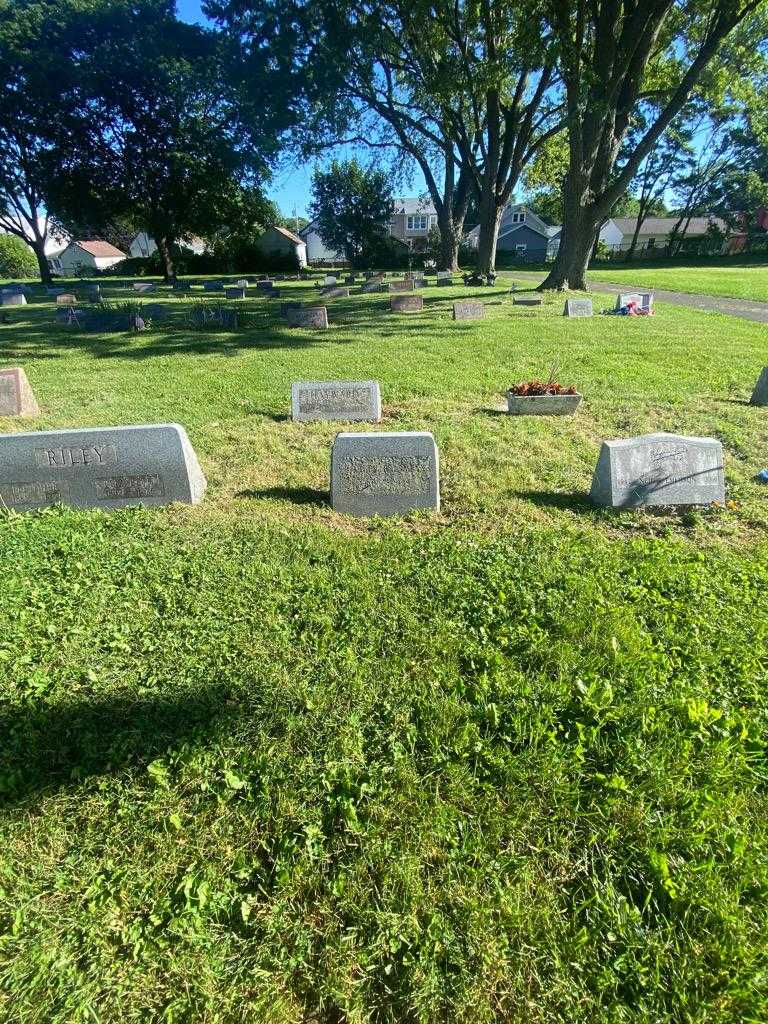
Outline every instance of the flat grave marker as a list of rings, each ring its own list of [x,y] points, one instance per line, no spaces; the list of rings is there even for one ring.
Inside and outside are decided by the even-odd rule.
[[[350,294],[349,287],[332,286],[330,287],[324,287],[321,291],[321,296],[325,298],[336,298],[349,297]]]
[[[388,288],[390,293],[396,293],[413,291],[415,287],[413,279],[407,279],[405,280],[390,282]]]
[[[289,308],[286,315],[287,315],[288,326],[292,328],[304,328],[322,330],[328,329],[328,325],[327,310],[325,306],[312,306],[295,309]]]
[[[411,314],[423,311],[423,297],[420,295],[390,295],[390,311],[393,312]]]
[[[485,306],[481,301],[475,300],[461,300],[453,303],[453,319],[457,321],[460,320],[472,320],[483,319],[485,316]]]
[[[591,299],[567,299],[565,303],[564,312],[564,316],[571,318],[593,317],[593,304]]]
[[[368,433],[338,433],[333,443],[331,463],[331,503],[334,510],[354,516],[397,515],[421,508],[439,510],[440,505],[439,482],[439,454],[433,435],[428,432],[372,432]]]
[[[623,439],[603,441],[589,496],[596,504],[616,508],[664,505],[705,505],[725,501],[725,493],[722,444],[715,439],[683,436],[669,433],[658,433]]]
[[[513,297],[513,305],[536,307],[541,307],[543,304],[543,300],[541,296],[535,297],[526,297],[515,295]]]
[[[382,278],[370,278],[361,286],[361,294],[377,293],[386,290],[387,286],[383,282]]]
[[[381,422],[381,400],[379,384],[375,381],[327,381],[325,382],[296,382],[292,384],[292,419],[299,422],[324,420],[336,421],[341,420],[367,422]]]
[[[0,368],[0,416],[33,416],[38,414],[40,410],[24,369],[19,367]]]
[[[20,511],[45,507],[60,502],[82,508],[112,509],[135,505],[161,506],[176,501],[194,504],[201,500],[206,486],[206,481],[185,430],[176,423],[94,428],[0,435],[0,498],[6,506]]]

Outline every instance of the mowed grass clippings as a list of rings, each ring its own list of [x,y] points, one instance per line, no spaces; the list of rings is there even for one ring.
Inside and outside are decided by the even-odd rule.
[[[398,1022],[730,1022],[764,1020],[768,881],[765,735],[767,706],[765,493],[751,478],[765,452],[765,412],[744,405],[763,358],[760,325],[663,307],[653,320],[563,321],[559,298],[537,315],[490,305],[487,321],[454,325],[442,293],[423,318],[389,315],[384,295],[329,302],[334,330],[318,335],[284,329],[265,300],[247,300],[262,327],[216,336],[174,328],[131,337],[70,334],[46,324],[46,306],[33,304],[0,329],[5,365],[24,365],[44,411],[34,422],[3,420],[4,430],[176,419],[186,426],[211,482],[204,504],[194,508],[6,515],[0,526],[0,803],[0,1020],[7,1021]],[[432,429],[442,446],[444,511],[385,522],[337,518],[327,505],[328,457],[335,424],[295,425],[286,418],[291,379],[379,378],[387,411],[383,429]],[[584,498],[601,438],[663,427],[722,438],[732,507],[679,514],[593,511]],[[584,412],[569,420],[515,420],[495,413],[510,382],[547,373],[553,360],[586,396]]]

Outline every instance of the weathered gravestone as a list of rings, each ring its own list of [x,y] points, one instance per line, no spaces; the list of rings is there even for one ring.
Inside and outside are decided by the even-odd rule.
[[[338,281],[337,277],[333,275],[326,275],[322,282],[322,286],[325,287],[336,285]]]
[[[302,308],[302,303],[295,301],[287,302],[281,303],[280,310],[280,317],[287,317],[289,310],[298,310]]]
[[[246,289],[239,287],[229,287],[225,289],[225,295],[227,299],[246,299]]]
[[[379,384],[374,381],[328,381],[326,382],[296,382],[292,384],[292,419],[298,421],[337,420],[381,422],[381,401]]]
[[[344,277],[344,284],[349,285],[354,285],[356,282],[356,275],[352,274]]]
[[[331,287],[324,287],[321,291],[321,296],[327,298],[349,297],[350,292],[348,287],[339,287],[333,286]]]
[[[388,286],[390,293],[395,293],[413,291],[414,289],[414,283],[413,279],[408,279],[406,280],[390,282]]]
[[[274,281],[267,279],[261,279],[256,282],[257,291],[269,291],[273,290],[274,286]]]
[[[462,300],[453,303],[453,320],[473,320],[485,318],[485,307],[482,302],[474,300]]]
[[[185,430],[177,424],[93,428],[0,435],[0,498],[7,507],[21,510],[45,507],[59,502],[79,507],[112,509],[135,505],[165,505],[175,501],[194,504],[201,500],[206,482]]]
[[[18,367],[0,369],[0,416],[33,416],[38,414],[40,410],[24,370]]]
[[[224,287],[222,281],[206,281],[202,284],[205,291],[222,291]]]
[[[423,311],[423,297],[419,295],[392,295],[390,298],[390,311],[401,313],[416,313]]]
[[[168,321],[169,312],[168,307],[161,304],[150,304],[144,305],[139,315],[156,323],[162,323]]]
[[[768,367],[765,367],[761,372],[752,394],[750,401],[750,405],[761,406],[768,406]]]
[[[287,316],[288,326],[294,328],[300,327],[312,329],[327,329],[328,325],[327,310],[325,306],[313,306],[294,309],[287,309]]]
[[[714,502],[725,502],[725,493],[722,445],[716,439],[691,437],[666,433],[659,433],[603,442],[593,478],[590,496],[596,504],[617,508],[665,505],[708,505]]]
[[[639,310],[650,311],[653,307],[653,293],[639,292],[633,293],[620,293],[617,295],[615,309],[619,310],[628,306],[633,302]]]
[[[390,433],[338,433],[333,444],[331,464],[331,504],[336,511],[357,516],[404,514],[413,509],[423,508],[438,510],[440,505],[439,486],[439,455],[433,435],[428,432],[394,432]]]
[[[156,291],[156,286],[154,282],[133,282],[133,291],[140,293],[150,293]]]
[[[451,272],[443,271],[439,271],[437,274],[437,286],[449,286],[453,284],[453,277]]]
[[[28,304],[25,295],[19,291],[2,291],[0,294],[0,306],[22,306]]]
[[[593,304],[591,299],[567,299],[565,303],[564,312],[564,316],[571,318],[589,317],[593,317]]]
[[[56,300],[56,304],[60,306],[73,306],[77,303],[77,299],[75,295],[71,293],[64,292],[57,295]]]
[[[386,289],[388,287],[383,282],[381,278],[370,278],[361,286],[361,293],[366,294],[377,292],[379,292]]]
[[[541,296],[535,297],[524,297],[515,295],[513,298],[513,305],[530,306],[540,307],[544,304]]]

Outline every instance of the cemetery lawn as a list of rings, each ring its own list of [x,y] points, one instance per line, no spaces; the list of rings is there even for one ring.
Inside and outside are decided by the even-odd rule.
[[[727,1024],[768,1020],[768,761],[768,490],[753,479],[768,463],[768,411],[745,404],[766,357],[764,325],[660,304],[655,318],[563,319],[561,297],[537,311],[508,305],[504,290],[427,288],[422,315],[390,315],[383,294],[329,300],[329,332],[289,331],[276,314],[279,300],[247,299],[252,325],[241,332],[201,333],[183,326],[189,300],[169,299],[170,326],[138,335],[93,335],[57,327],[50,301],[2,311],[2,365],[23,365],[43,411],[33,421],[0,420],[2,431],[170,421],[184,424],[209,479],[201,505],[106,513],[63,509],[2,517],[0,529],[0,1021],[63,1024],[75,1021],[301,1024],[554,1022]],[[330,442],[340,424],[295,424],[288,418],[290,383],[300,379],[379,379],[386,430],[432,429],[442,454],[442,513],[385,521],[340,518],[327,505]],[[728,507],[673,513],[594,510],[586,497],[601,439],[654,430],[718,437],[725,449]],[[546,377],[552,364],[586,396],[575,418],[511,418],[502,413],[505,387],[532,376]],[[482,322],[451,322],[450,300],[471,295],[494,303]],[[306,285],[280,285],[285,299],[315,294]]]
[[[615,284],[620,287],[631,286],[643,288],[657,289],[768,302],[768,263],[749,264],[735,262],[731,258],[721,264],[701,266],[659,265],[636,267],[632,264],[616,269],[591,268],[588,274],[590,280]]]

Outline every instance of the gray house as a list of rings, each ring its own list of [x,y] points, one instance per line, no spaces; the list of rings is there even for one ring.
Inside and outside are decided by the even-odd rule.
[[[561,228],[548,225],[529,208],[521,204],[510,204],[505,209],[502,215],[497,246],[498,251],[515,253],[521,261],[543,262],[553,250],[553,241],[558,238]],[[479,226],[475,226],[465,237],[466,243],[476,248],[479,237]]]

